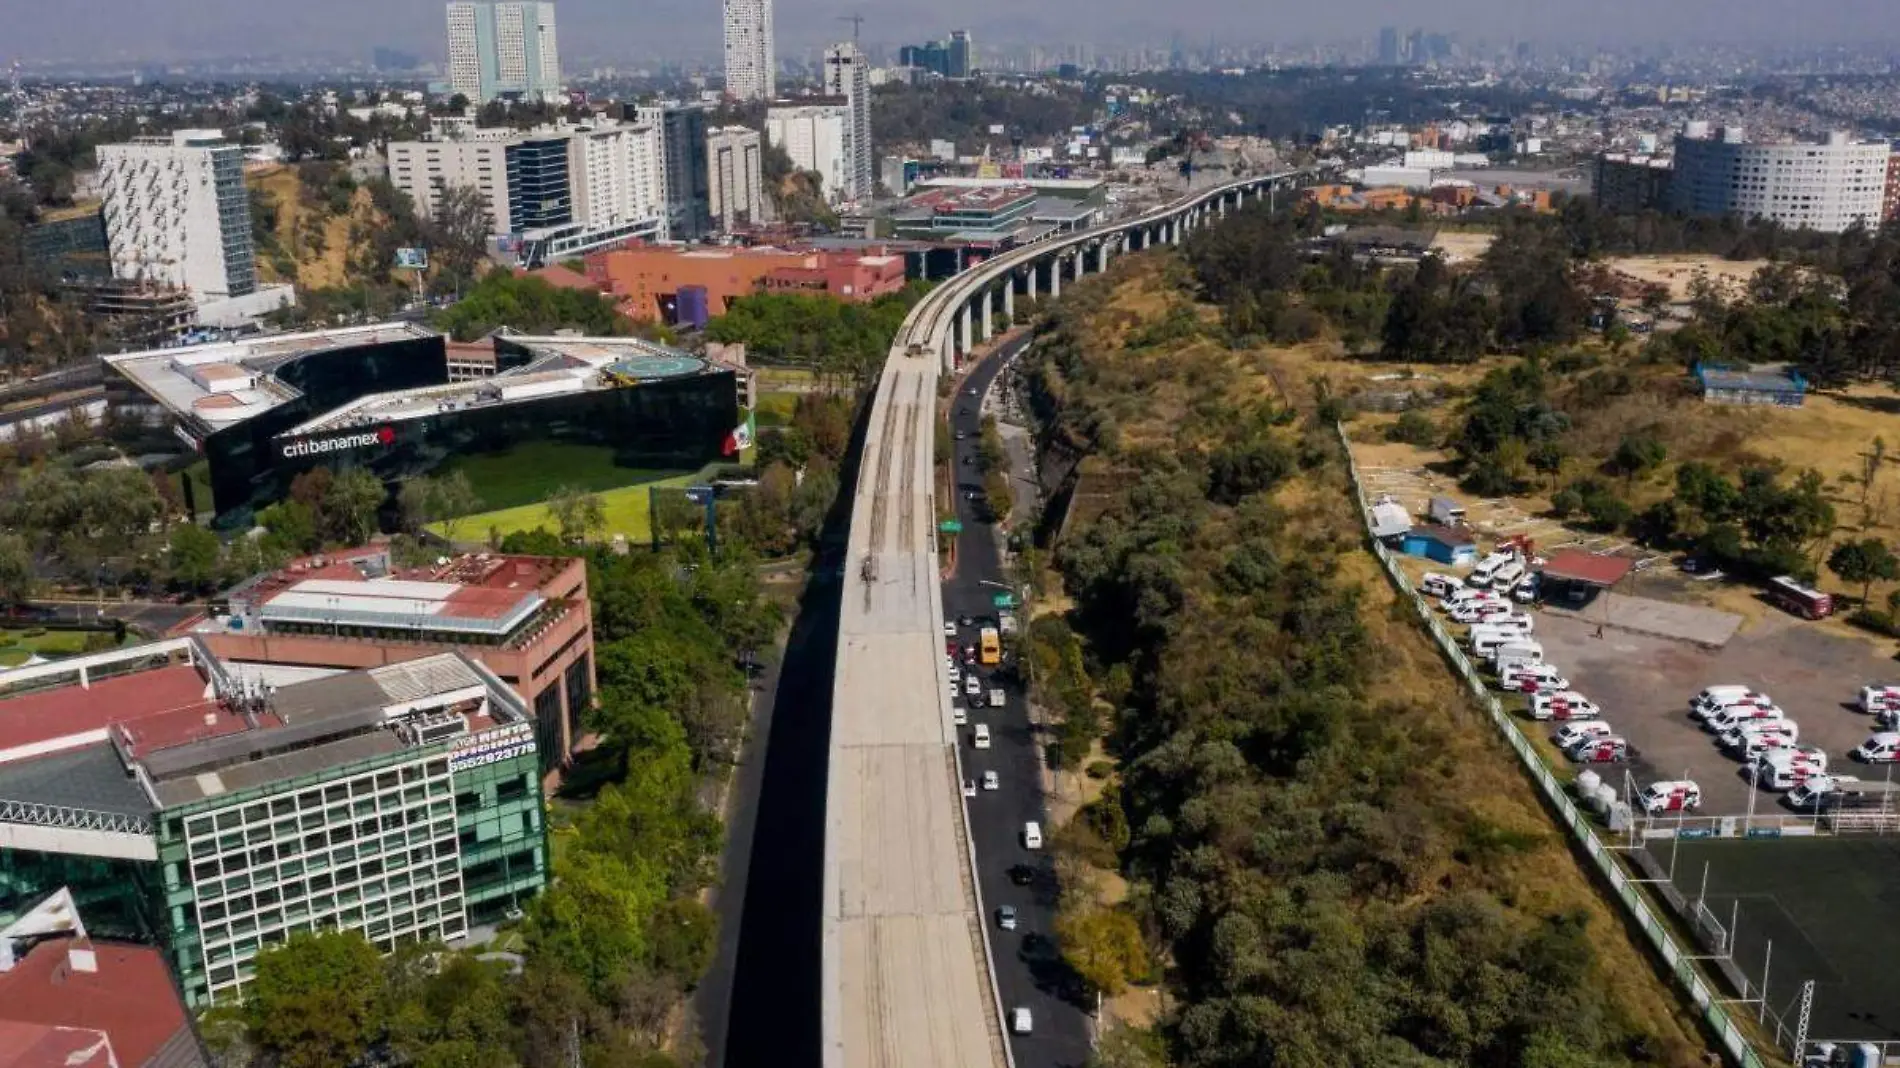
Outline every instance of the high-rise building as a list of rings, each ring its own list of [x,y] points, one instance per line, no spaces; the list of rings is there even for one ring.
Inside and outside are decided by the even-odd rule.
[[[546,882],[547,848],[534,722],[529,708],[497,674],[459,651],[344,673],[222,660],[192,636],[15,669],[0,682],[0,867],[0,916],[16,916],[46,894],[66,886],[95,934],[122,933],[160,945],[189,1006],[197,1008],[243,996],[263,948],[304,930],[356,929],[386,953],[402,943],[462,940],[473,927],[512,917]],[[487,618],[485,606],[462,604],[459,619]]]
[[[845,152],[845,168],[839,193],[843,199],[852,201],[869,198],[875,190],[875,162],[872,150],[871,107],[868,60],[853,42],[843,42],[828,48],[824,55],[824,87],[826,94],[845,99],[848,112]]]
[[[1840,233],[1857,223],[1876,227],[1881,219],[1891,147],[1885,142],[1856,143],[1844,132],[1833,132],[1821,143],[1749,143],[1742,127],[1723,127],[1712,137],[1706,123],[1692,123],[1675,141],[1675,173],[1670,183],[1670,204],[1675,210],[1697,214],[1732,214],[1751,219],[1768,219],[1787,227]]]
[[[739,100],[771,100],[776,94],[774,36],[773,25],[773,0],[724,0],[723,37],[727,95]]]
[[[1886,182],[1881,219],[1882,223],[1900,222],[1900,151],[1896,151],[1889,156],[1886,175]]]
[[[776,104],[768,109],[766,134],[769,142],[785,151],[796,168],[814,172],[821,177],[823,193],[833,204],[846,199],[842,191],[847,181],[851,116],[849,105],[842,99],[832,98],[807,102]]]
[[[707,165],[707,114],[705,108],[697,104],[667,101],[632,109],[637,122],[654,128],[659,132],[660,154],[669,235],[673,240],[694,241],[704,237],[711,227]]]
[[[948,50],[948,76],[954,78],[967,78],[971,76],[975,61],[971,37],[969,30],[953,30],[950,35]]]
[[[1378,63],[1384,66],[1396,66],[1400,60],[1400,40],[1397,28],[1392,26],[1384,26],[1379,30]]]
[[[707,166],[710,182],[710,209],[714,224],[719,230],[729,232],[743,225],[760,222],[765,218],[762,182],[762,139],[759,132],[744,126],[714,128],[708,133]]]
[[[663,241],[668,235],[660,136],[651,125],[608,123],[547,127],[527,131],[481,130],[471,137],[389,143],[390,181],[412,197],[418,211],[428,217],[441,209],[444,193],[455,186],[475,189],[485,201],[491,234],[520,236],[522,259],[531,262],[575,254],[634,237]]]
[[[223,141],[220,130],[180,130],[167,137],[147,137],[97,148],[104,216],[114,276],[186,288],[199,303],[251,294],[258,288],[249,199],[243,177],[243,148]]]
[[[543,0],[453,0],[446,5],[449,83],[452,91],[480,105],[496,99],[554,102],[562,95],[562,79],[556,38],[554,4]]]

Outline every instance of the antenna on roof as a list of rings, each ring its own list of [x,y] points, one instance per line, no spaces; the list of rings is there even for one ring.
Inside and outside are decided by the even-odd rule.
[[[854,44],[858,43],[860,36],[861,26],[865,19],[862,15],[856,13],[837,17],[837,21],[850,21],[853,25],[853,35],[852,39]]]

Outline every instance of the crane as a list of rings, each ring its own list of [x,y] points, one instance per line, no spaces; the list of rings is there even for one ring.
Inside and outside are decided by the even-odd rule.
[[[853,44],[859,43],[861,26],[865,19],[861,14],[852,14],[837,17],[837,21],[850,21],[853,25]]]

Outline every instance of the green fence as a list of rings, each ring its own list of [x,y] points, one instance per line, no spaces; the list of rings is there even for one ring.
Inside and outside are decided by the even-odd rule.
[[[1343,426],[1336,426],[1368,543],[1399,595],[1409,600],[1449,664],[1461,677],[1546,799],[1605,879],[1630,920],[1643,931],[1679,985],[1702,1014],[1707,1025],[1718,1038],[1729,1061],[1744,1068],[1764,1068],[1765,1063],[1733,1019],[1730,1012],[1717,1003],[1716,994],[1696,966],[1692,954],[1684,950],[1615,854],[1599,841],[1590,822],[1488,688],[1482,677],[1423,597],[1414,590],[1388,549],[1372,535],[1371,514]]]

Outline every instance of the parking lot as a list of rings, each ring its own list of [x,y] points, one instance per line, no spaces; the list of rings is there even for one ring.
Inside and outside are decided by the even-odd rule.
[[[1687,710],[1689,698],[1706,685],[1746,684],[1766,692],[1800,726],[1800,744],[1821,746],[1831,765],[1868,779],[1886,776],[1888,768],[1853,764],[1847,753],[1877,729],[1871,718],[1851,709],[1861,686],[1900,679],[1900,666],[1876,643],[1830,634],[1794,617],[1770,617],[1733,636],[1721,649],[1706,649],[1690,643],[1599,627],[1584,619],[1552,612],[1538,613],[1535,633],[1548,661],[1560,668],[1572,685],[1603,708],[1603,718],[1630,742],[1633,752],[1629,767],[1638,787],[1662,779],[1691,778],[1702,787],[1703,815],[1739,815],[1748,811],[1751,785],[1741,777],[1739,762],[1725,754]],[[1761,791],[1753,809],[1762,814],[1785,812],[1777,793]]]

